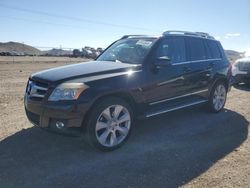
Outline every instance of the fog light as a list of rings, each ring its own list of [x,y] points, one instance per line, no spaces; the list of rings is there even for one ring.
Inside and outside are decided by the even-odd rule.
[[[58,129],[61,129],[65,126],[63,122],[57,121],[56,124],[55,124]]]

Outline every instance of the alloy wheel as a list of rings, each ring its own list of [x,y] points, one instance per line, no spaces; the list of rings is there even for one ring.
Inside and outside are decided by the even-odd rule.
[[[226,99],[226,89],[224,85],[223,84],[219,84],[216,88],[214,92],[213,99],[213,105],[215,110],[218,111],[222,109],[225,103]]]
[[[130,129],[131,123],[131,117],[129,112],[126,107],[125,107],[121,105],[113,105],[108,107],[104,110],[102,112],[98,118],[96,123],[95,130],[96,137],[99,143],[104,146],[108,147],[112,147],[116,146],[122,142],[128,135]]]

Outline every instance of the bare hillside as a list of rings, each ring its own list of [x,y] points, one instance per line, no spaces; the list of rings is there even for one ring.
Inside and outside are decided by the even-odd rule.
[[[28,45],[16,42],[8,42],[6,43],[0,43],[0,52],[8,52],[12,54],[13,55],[38,55],[42,52],[36,48],[33,47]]]
[[[229,61],[233,63],[234,62],[238,59],[242,58],[243,55],[244,54],[236,51],[230,50],[225,50],[225,52],[229,60]]]

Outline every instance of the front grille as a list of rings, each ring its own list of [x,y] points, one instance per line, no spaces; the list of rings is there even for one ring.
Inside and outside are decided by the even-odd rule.
[[[30,97],[42,99],[46,94],[48,90],[48,85],[43,83],[31,80],[28,81],[26,92],[27,92],[27,93]]]
[[[248,63],[244,63],[240,64],[239,69],[241,71],[250,71],[250,62],[246,62]]]
[[[26,114],[29,120],[36,125],[39,125],[40,123],[40,116],[37,114],[31,112],[26,109]]]

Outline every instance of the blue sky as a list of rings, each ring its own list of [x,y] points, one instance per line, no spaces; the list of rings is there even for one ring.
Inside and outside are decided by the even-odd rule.
[[[101,47],[105,47],[115,40],[126,34],[148,34],[159,35],[166,30],[177,30],[200,31],[207,32],[211,34],[221,41],[225,49],[230,49],[240,51],[250,51],[250,0],[208,0],[204,1],[198,0],[147,0],[107,0],[103,1],[99,0],[44,0],[40,1],[28,0],[0,0],[0,42],[15,41],[37,46],[80,48],[86,46]]]

